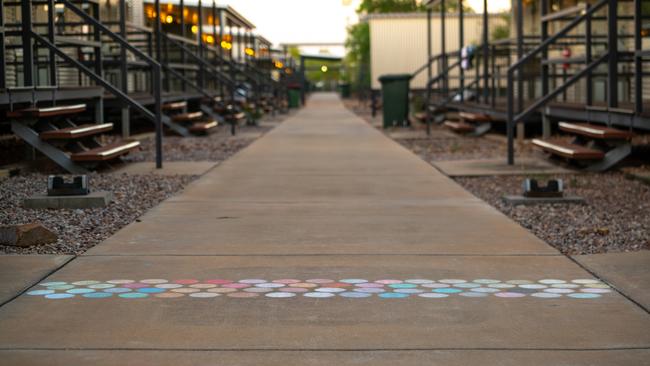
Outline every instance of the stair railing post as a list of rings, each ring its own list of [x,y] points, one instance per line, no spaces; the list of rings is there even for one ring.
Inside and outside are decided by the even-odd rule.
[[[585,29],[585,47],[586,51],[585,58],[585,66],[590,65],[593,60],[592,41],[592,17],[588,12],[587,15]],[[586,100],[587,106],[591,106],[593,103],[592,76],[592,72],[589,72],[586,77]],[[588,3],[586,6],[587,12],[591,6]]]
[[[446,73],[448,63],[446,51],[446,4],[445,0],[441,0],[440,5],[441,37],[442,71]],[[447,74],[443,76],[442,85],[442,91],[443,97],[446,97],[448,92],[449,82],[448,78],[449,76],[447,71]]]
[[[34,53],[32,35],[32,0],[23,0],[21,4],[21,16],[22,36],[23,62],[23,83],[25,87],[34,87]]]
[[[463,0],[458,0],[459,14],[458,13],[459,23],[459,42],[458,59],[460,64],[459,71],[459,82],[460,98],[460,102],[464,102],[465,86],[465,71],[463,65],[463,54],[462,50],[464,47],[464,17]]]
[[[6,82],[6,69],[5,48],[6,44],[5,39],[5,31],[4,8],[4,0],[0,0],[0,33],[1,31],[0,38],[0,89],[4,90],[7,87]]]
[[[163,169],[163,152],[162,148],[163,140],[162,106],[162,97],[161,93],[162,81],[162,73],[160,64],[154,64],[152,67],[154,83],[154,97],[155,103],[154,108],[155,120],[156,160],[156,169]]]
[[[198,40],[199,50],[198,48],[199,57],[202,58],[204,57],[204,52],[203,29],[203,13],[202,0],[198,0]],[[199,66],[199,70],[197,84],[202,88],[204,83],[203,78],[204,80],[205,71],[204,67],[201,63]]]
[[[50,42],[55,43],[55,11],[54,0],[48,0],[47,21],[48,34],[48,38]],[[55,86],[57,85],[57,72],[56,55],[53,50],[49,50],[49,79],[50,85]]]
[[[548,0],[541,0],[541,38],[542,42],[546,41],[549,35],[549,22],[543,19],[548,13],[549,7]],[[542,62],[541,71],[541,77],[542,95],[547,95],[549,91],[549,64]],[[549,138],[551,135],[551,127],[549,119],[544,113],[542,116],[542,132],[543,138]],[[548,53],[548,49],[545,48],[542,52],[542,59],[547,60],[549,55]]]
[[[122,91],[126,94],[128,94],[128,68],[127,51],[125,46],[121,44],[120,51],[120,86]],[[126,0],[119,0],[119,15],[120,13],[119,26],[120,34],[124,40],[128,39],[126,23],[127,10],[126,7]],[[127,104],[123,103],[121,111],[122,123],[121,121],[122,131],[122,137],[126,138],[130,136],[130,110]]]
[[[432,9],[429,7],[427,10],[427,71],[426,94],[426,100],[424,104],[425,108],[426,120],[426,126],[427,136],[431,136],[431,112],[430,108],[431,98],[431,85],[429,84],[431,80],[433,75],[432,64],[432,21]]]
[[[618,61],[619,57],[618,46],[618,34],[619,32],[617,28],[618,24],[617,18],[618,8],[618,2],[615,0],[610,0],[608,6],[608,36],[609,59],[608,64],[608,108],[618,108]]]
[[[489,53],[490,49],[489,34],[489,24],[488,1],[484,0],[483,3],[484,8],[483,21],[483,91],[484,104],[485,102],[486,106],[489,102],[489,59],[490,55]]]
[[[635,35],[634,39],[635,47],[634,46],[635,53],[634,57],[635,65],[635,109],[635,115],[640,116],[643,112],[643,59],[640,53],[643,47],[642,36],[642,26],[643,22],[642,9],[642,0],[634,0],[635,13],[634,17],[635,27]]]

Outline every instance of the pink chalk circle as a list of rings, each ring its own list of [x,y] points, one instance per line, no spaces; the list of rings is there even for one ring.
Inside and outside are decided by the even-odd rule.
[[[500,280],[490,279],[477,279],[471,282],[482,284],[486,284],[486,285],[499,283],[501,282]]]
[[[230,293],[235,292],[238,290],[234,288],[211,288],[213,289],[208,289],[207,292],[214,293]]]
[[[191,288],[205,289],[214,288],[218,286],[215,284],[199,283],[188,286]]]
[[[400,280],[390,279],[384,279],[380,280],[374,281],[375,283],[382,284],[397,284],[402,283],[404,282]]]
[[[315,284],[323,284],[332,283],[336,281],[329,279],[309,279],[304,282]]]
[[[202,281],[205,283],[218,285],[222,285],[234,282],[230,280],[220,279],[211,279],[209,280]]]
[[[250,285],[249,284],[239,283],[228,283],[230,284],[226,284],[222,285],[222,287],[227,288],[231,288],[238,289],[250,287]]]
[[[277,279],[279,280],[275,280],[271,281],[274,283],[283,284],[291,284],[300,283],[301,281],[302,280],[292,279]]]
[[[238,281],[239,283],[246,284],[255,284],[266,283],[267,281],[263,279],[245,279]]]
[[[548,286],[541,284],[526,284],[522,285],[519,285],[520,288],[529,289],[544,289],[548,287]]]
[[[384,286],[383,284],[377,283],[359,283],[361,284],[357,284],[356,287],[363,288],[383,288]]]
[[[504,298],[518,298],[525,297],[526,295],[521,293],[507,292],[498,292],[500,293],[495,293],[494,296]]]
[[[128,283],[130,284],[126,284],[122,285],[122,287],[127,288],[143,288],[150,287],[149,285],[141,283]]]
[[[484,287],[481,287],[477,288],[473,288],[468,291],[482,293],[496,293],[501,291],[500,289],[494,288]]]
[[[292,287],[288,287],[282,289],[283,292],[302,293],[310,291],[306,288]]]
[[[296,283],[291,285],[292,287],[307,288],[311,288],[318,287],[318,285],[313,283]]]
[[[183,285],[177,284],[170,284],[166,283],[168,284],[162,284],[154,285],[154,287],[159,288],[166,289],[170,289],[179,288],[183,287]]]
[[[257,297],[260,295],[256,293],[244,292],[234,292],[236,293],[231,293],[227,294],[228,297],[235,298],[252,298]]]
[[[179,279],[181,280],[177,280],[173,281],[173,283],[185,285],[195,284],[199,282],[198,280],[194,279]]]

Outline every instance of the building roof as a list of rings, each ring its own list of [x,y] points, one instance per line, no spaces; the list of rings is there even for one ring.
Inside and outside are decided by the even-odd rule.
[[[221,10],[226,12],[230,20],[235,22],[239,26],[253,29],[256,26],[249,20],[236,10],[230,6],[227,6],[216,4],[216,0],[184,0],[183,2],[185,7],[197,7],[201,2],[202,8],[211,9],[215,5],[216,9]],[[171,4],[176,6],[180,6],[180,0],[161,0],[161,3],[167,4]],[[155,0],[144,0],[143,3],[154,4]]]

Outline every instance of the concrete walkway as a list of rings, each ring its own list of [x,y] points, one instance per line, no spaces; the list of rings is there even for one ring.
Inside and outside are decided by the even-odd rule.
[[[429,365],[433,364],[456,365],[647,365],[650,361],[650,314],[566,258],[344,109],[334,95],[315,95],[309,106],[224,164],[207,173],[182,194],[167,201],[93,250],[69,263],[35,288],[0,308],[0,364],[97,365],[180,365],[203,364],[246,365]]]

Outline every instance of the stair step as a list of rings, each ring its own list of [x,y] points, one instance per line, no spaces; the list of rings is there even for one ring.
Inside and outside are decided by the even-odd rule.
[[[232,121],[240,121],[246,118],[246,117],[245,113],[241,112],[237,113],[231,114],[226,117],[227,120]]]
[[[172,117],[173,120],[177,122],[187,122],[194,121],[203,117],[203,113],[199,111],[195,112],[193,112],[174,115]]]
[[[217,127],[218,126],[218,122],[213,120],[211,121],[199,122],[195,122],[189,129],[191,132],[196,133],[204,134]]]
[[[113,123],[104,123],[102,124],[87,124],[66,128],[42,132],[39,134],[40,140],[62,140],[79,138],[111,131],[113,128]]]
[[[167,103],[162,105],[162,109],[166,111],[175,110],[179,110],[183,109],[187,107],[187,102],[183,101],[179,101],[181,102],[175,102]]]
[[[487,115],[473,113],[463,112],[459,112],[459,117],[461,120],[475,122],[489,122],[491,121],[491,117]]]
[[[71,160],[79,162],[94,162],[111,160],[126,154],[140,146],[140,141],[124,141],[85,151],[79,153],[75,153],[70,156]]]
[[[467,133],[474,132],[476,128],[474,125],[463,122],[445,121],[444,124],[447,127],[456,132],[463,133]]]
[[[78,104],[76,105],[72,105],[49,107],[38,107],[30,108],[7,112],[7,117],[12,118],[37,117],[42,117],[40,118],[49,117],[62,116],[66,115],[77,114],[86,111],[86,104]]]
[[[419,121],[424,122],[426,122],[427,114],[423,112],[419,112],[421,113],[415,113],[414,117]]]
[[[560,122],[559,125],[560,130],[595,139],[614,140],[623,140],[633,138],[633,133],[619,129],[583,123]]]
[[[562,141],[534,139],[531,143],[549,153],[571,159],[580,160],[601,160],[605,157],[605,153],[599,150],[593,149],[583,146],[577,145]]]

